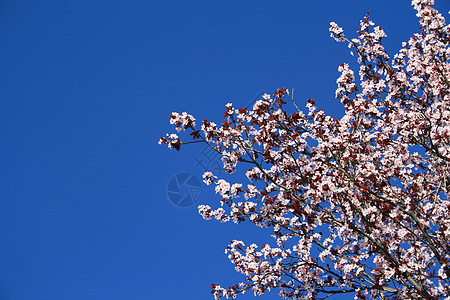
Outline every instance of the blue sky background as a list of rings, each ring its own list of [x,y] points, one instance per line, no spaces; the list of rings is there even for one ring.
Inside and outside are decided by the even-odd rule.
[[[353,61],[347,47],[329,37],[328,24],[335,20],[349,36],[354,36],[360,20],[368,9],[376,24],[387,32],[386,45],[392,55],[411,34],[418,31],[418,23],[409,1],[354,1],[248,0],[206,1],[132,0],[128,1],[68,0],[15,1],[0,0],[0,300],[54,299],[211,299],[209,283],[230,285],[242,279],[223,252],[231,239],[241,239],[248,243],[264,241],[264,232],[247,225],[222,224],[204,220],[197,214],[196,206],[182,209],[170,203],[167,197],[167,184],[176,173],[187,172],[199,177],[204,171],[193,161],[203,147],[195,144],[179,152],[157,145],[159,137],[173,130],[167,120],[172,111],[187,111],[197,118],[220,122],[227,102],[244,107],[262,91],[272,93],[277,87],[294,88],[297,103],[303,105],[308,97],[316,99],[319,107],[338,117],[343,110],[334,98],[338,64]],[[199,203],[215,206],[218,198],[211,189],[204,186]],[[448,20],[449,0],[437,0],[437,6]],[[277,299],[276,292],[258,299]],[[253,299],[251,292],[241,299]]]

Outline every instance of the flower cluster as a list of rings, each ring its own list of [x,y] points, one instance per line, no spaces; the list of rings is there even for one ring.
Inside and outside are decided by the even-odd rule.
[[[343,41],[345,40],[345,36],[343,33],[343,29],[340,27],[334,22],[330,22],[329,30],[330,32],[330,36],[334,38],[337,41]]]
[[[161,137],[158,143],[161,144],[167,144],[169,148],[175,148],[177,151],[180,150],[181,143],[181,139],[179,138],[177,134],[166,134],[166,136],[165,137]]]
[[[346,63],[340,65],[336,96],[345,108],[345,114],[339,120],[327,115],[309,98],[306,104],[308,114],[299,109],[291,113],[285,108],[288,89],[279,89],[271,95],[265,94],[251,109],[237,108],[227,103],[221,127],[204,119],[200,130],[196,130],[193,117],[185,113],[171,115],[171,121],[178,131],[190,129],[193,139],[199,139],[221,154],[224,167],[228,173],[236,172],[237,163],[249,166],[245,174],[249,182],[233,184],[208,172],[203,175],[205,184],[213,184],[221,198],[219,207],[214,209],[206,205],[199,205],[199,212],[206,219],[238,223],[247,221],[272,230],[275,246],[250,244],[247,248],[242,241],[232,241],[226,251],[231,261],[245,277],[245,281],[226,288],[214,283],[211,291],[216,298],[233,298],[249,290],[258,296],[276,288],[283,299],[324,299],[335,294],[350,294],[356,299],[450,299],[450,30],[441,14],[432,7],[433,0],[412,0],[423,31],[413,35],[391,59],[382,44],[385,32],[371,21],[368,14],[363,18],[357,38],[347,39],[338,24],[330,23],[330,35],[337,40],[347,42],[357,56],[359,81],[355,84],[355,74]],[[176,134],[161,137],[160,142],[177,149],[183,144]]]
[[[176,127],[176,129],[179,133],[181,130],[185,130],[192,127],[195,127],[195,118],[191,115],[190,115],[185,112],[181,114],[177,113],[178,112],[173,112],[170,116],[170,124],[174,124]]]

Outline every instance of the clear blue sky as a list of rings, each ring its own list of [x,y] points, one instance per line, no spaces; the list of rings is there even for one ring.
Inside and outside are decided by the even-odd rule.
[[[353,35],[366,11],[371,11],[372,19],[387,32],[386,47],[393,53],[419,26],[409,1],[379,0],[375,1],[227,0],[204,1],[136,0],[122,1],[72,0],[1,0],[0,8],[0,300],[119,299],[211,299],[209,283],[233,284],[241,279],[223,251],[231,239],[241,239],[248,243],[263,240],[264,233],[247,226],[204,221],[193,206],[183,209],[169,203],[166,186],[174,175],[183,171],[199,177],[203,171],[194,161],[203,147],[194,145],[178,152],[157,145],[158,137],[172,130],[167,118],[172,111],[188,111],[200,120],[207,118],[220,123],[226,102],[245,107],[260,91],[271,92],[278,87],[295,88],[296,101],[301,104],[308,98],[315,98],[319,106],[332,114],[340,115],[341,109],[334,97],[338,64],[353,61],[345,44],[336,43],[328,34],[329,21],[337,21],[349,36]],[[215,206],[218,199],[212,190],[204,187],[199,202]],[[448,17],[449,0],[437,0],[437,7]],[[273,293],[258,299],[278,299]],[[251,294],[241,299],[254,299]]]

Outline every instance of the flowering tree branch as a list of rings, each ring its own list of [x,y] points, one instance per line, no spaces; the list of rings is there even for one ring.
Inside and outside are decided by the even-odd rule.
[[[433,0],[413,0],[422,31],[413,35],[391,59],[381,43],[386,33],[371,21],[368,14],[363,18],[357,38],[349,39],[335,22],[330,23],[330,35],[338,41],[348,43],[359,64],[359,83],[355,82],[355,74],[345,62],[339,66],[336,96],[345,108],[345,115],[337,120],[316,107],[314,99],[308,99],[304,113],[292,99],[295,110],[290,113],[284,98],[290,93],[287,89],[279,89],[272,95],[265,94],[251,109],[236,109],[228,102],[221,127],[205,119],[197,130],[194,117],[186,113],[172,113],[170,120],[178,132],[188,130],[194,142],[205,143],[220,154],[227,173],[235,173],[237,164],[246,163],[249,167],[245,174],[249,181],[246,187],[241,183],[230,183],[210,172],[203,173],[204,183],[215,185],[215,190],[221,197],[221,206],[215,209],[207,205],[199,205],[199,212],[206,219],[215,219],[221,222],[253,222],[256,226],[272,228],[276,246],[246,244],[234,239],[225,251],[237,270],[246,276],[245,281],[227,288],[212,283],[214,298],[236,298],[238,294],[252,290],[257,296],[275,288],[283,299],[324,299],[337,294],[352,294],[357,299],[450,299],[450,202],[448,198],[450,191],[450,28],[443,17],[432,6]],[[178,150],[185,144],[177,134],[167,134],[158,141]]]

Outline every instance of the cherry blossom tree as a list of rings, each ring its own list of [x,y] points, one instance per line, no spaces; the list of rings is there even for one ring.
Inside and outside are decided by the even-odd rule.
[[[282,299],[322,299],[339,294],[348,294],[356,299],[450,299],[450,126],[450,28],[441,14],[433,8],[433,0],[413,0],[412,4],[417,11],[421,32],[413,35],[391,59],[381,43],[386,33],[371,21],[368,14],[361,22],[357,37],[348,39],[337,24],[330,23],[330,35],[338,41],[348,43],[359,63],[359,81],[346,63],[339,65],[340,76],[337,80],[336,97],[345,108],[345,115],[337,120],[316,107],[314,100],[308,98],[305,112],[298,108],[292,96],[292,106],[286,103],[291,96],[287,89],[279,89],[272,95],[265,94],[251,109],[235,108],[231,103],[227,104],[223,123],[219,126],[205,119],[197,129],[194,117],[186,113],[173,113],[169,119],[178,132],[188,130],[194,141],[182,142],[177,134],[168,134],[158,141],[178,150],[182,145],[194,142],[205,143],[220,153],[227,173],[234,173],[238,164],[246,165],[247,183],[231,183],[208,172],[203,173],[204,183],[215,185],[215,191],[222,197],[217,208],[200,204],[199,211],[203,218],[238,223],[246,221],[273,230],[274,245],[247,245],[235,239],[225,250],[237,271],[245,274],[246,280],[228,288],[212,283],[212,292],[217,300],[223,297],[235,299],[238,294],[251,291],[257,296],[275,288]]]

